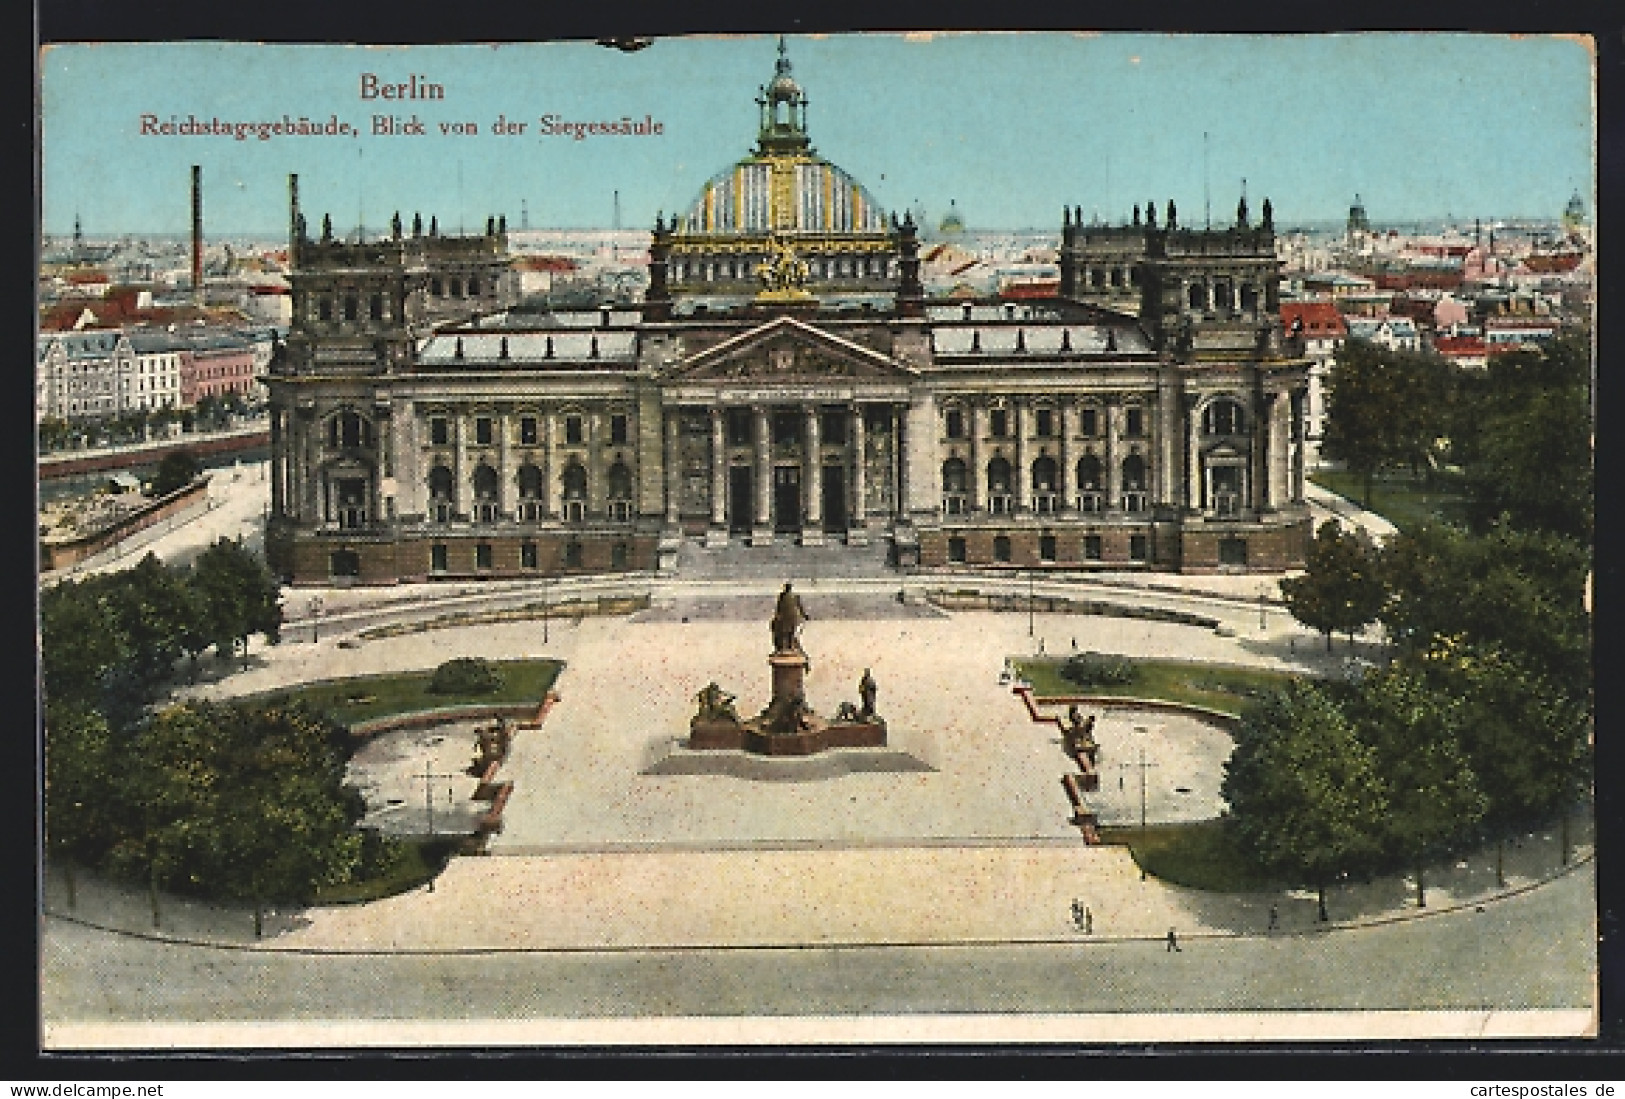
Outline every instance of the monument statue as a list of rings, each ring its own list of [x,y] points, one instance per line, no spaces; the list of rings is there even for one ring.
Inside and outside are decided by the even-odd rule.
[[[870,670],[866,667],[858,685],[858,689],[861,706],[859,713],[861,718],[866,719],[872,718],[876,712],[877,687]]]
[[[695,696],[698,708],[696,719],[703,721],[719,721],[737,724],[740,720],[734,706],[734,696],[724,692],[716,682],[712,681]]]
[[[787,581],[778,597],[776,608],[770,626],[775,652],[800,652],[798,634],[801,627],[808,618],[798,595],[793,592],[791,583]]]
[[[775,254],[757,267],[757,273],[762,282],[764,293],[786,295],[803,293],[810,274],[809,265],[796,254],[792,246],[781,238],[774,236],[769,240]]]

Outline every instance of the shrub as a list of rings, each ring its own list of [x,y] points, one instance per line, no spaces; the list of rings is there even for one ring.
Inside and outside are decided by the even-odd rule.
[[[1087,652],[1068,658],[1061,670],[1063,677],[1073,684],[1082,687],[1120,686],[1135,682],[1139,676],[1139,669],[1131,660],[1092,652]]]
[[[470,694],[487,693],[497,690],[503,681],[496,669],[486,659],[474,657],[461,657],[445,662],[437,667],[428,686],[429,692],[437,694]]]

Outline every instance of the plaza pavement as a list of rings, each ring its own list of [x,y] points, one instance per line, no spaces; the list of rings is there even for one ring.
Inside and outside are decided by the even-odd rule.
[[[333,640],[264,649],[261,666],[197,690],[217,697],[316,676],[430,667],[452,655],[557,656],[569,662],[556,687],[560,699],[541,728],[520,732],[501,775],[516,787],[490,857],[454,860],[434,886],[366,905],[283,913],[261,946],[271,950],[396,951],[784,946],[799,944],[1040,942],[1076,937],[1069,909],[1074,898],[1089,906],[1096,937],[1136,937],[1264,934],[1272,903],[1285,933],[1317,931],[1312,893],[1212,895],[1142,878],[1123,847],[1087,847],[1070,824],[1059,779],[1070,767],[1049,727],[1035,724],[998,674],[1008,654],[1083,648],[1293,668],[1319,647],[1283,645],[1278,634],[1227,635],[1193,626],[1085,616],[1037,615],[1029,638],[1026,615],[979,612],[885,618],[882,599],[848,600],[849,618],[820,617],[822,592],[809,592],[803,641],[813,661],[808,700],[825,714],[853,693],[862,668],[871,667],[900,744],[933,764],[932,772],[862,773],[802,782],[755,782],[722,775],[639,774],[684,727],[694,691],[716,677],[749,713],[766,702],[768,630],[754,615],[683,622],[682,602],[648,615],[551,623],[545,646],[537,622],[433,630],[339,649]],[[1147,725],[1147,816],[1151,822],[1212,816],[1227,738],[1193,719],[1105,712],[1098,726],[1105,782],[1096,802],[1106,823],[1138,820],[1138,771],[1114,766],[1138,761],[1135,725]],[[1437,912],[1531,885],[1560,870],[1556,835],[1545,833],[1506,853],[1506,887],[1496,885],[1492,851],[1428,870],[1428,911]],[[1335,886],[1328,900],[1339,925],[1418,915],[1411,885],[1395,878]],[[246,923],[223,914],[197,917],[212,928],[225,919],[242,941]],[[141,923],[144,906],[134,897],[115,921]],[[1585,855],[1590,838],[1576,827],[1576,851]]]

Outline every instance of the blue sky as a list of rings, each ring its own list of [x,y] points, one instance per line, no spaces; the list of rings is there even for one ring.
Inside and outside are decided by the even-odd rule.
[[[1137,202],[1176,200],[1184,223],[1202,220],[1205,134],[1213,220],[1232,217],[1243,177],[1254,208],[1268,194],[1282,223],[1341,217],[1358,191],[1375,221],[1556,215],[1576,189],[1593,205],[1592,57],[1583,43],[1562,38],[1420,33],[1266,37],[959,33],[939,35],[790,36],[794,74],[810,98],[809,125],[817,151],[853,174],[892,210],[920,203],[934,220],[954,200],[972,228],[1058,227],[1063,204],[1115,220]],[[624,227],[688,207],[706,179],[748,152],[756,133],[755,93],[772,76],[777,41],[757,36],[665,39],[630,55],[586,43],[379,47],[186,42],[50,46],[41,61],[43,228],[65,234],[78,213],[88,235],[187,231],[189,165],[203,166],[208,234],[279,232],[286,225],[286,175],[296,171],[312,226],[329,210],[337,229],[385,225],[394,209],[472,230],[497,212],[518,228],[523,201],[533,227],[608,226],[618,190]],[[337,116],[360,129],[359,137],[141,136],[142,113],[249,121]],[[664,128],[660,137],[541,137],[537,119],[551,113],[573,121],[654,117]],[[445,100],[389,103],[359,97],[361,73],[404,82],[412,73],[445,86]],[[423,137],[373,137],[372,114],[417,114],[431,130]],[[440,135],[438,121],[477,123],[476,136]],[[492,134],[498,115],[527,123],[523,135]]]

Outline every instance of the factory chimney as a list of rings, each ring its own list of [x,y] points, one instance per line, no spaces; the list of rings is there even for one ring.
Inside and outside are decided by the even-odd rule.
[[[201,166],[194,164],[191,168],[191,222],[192,226],[191,249],[191,270],[194,301],[199,305],[203,305],[203,234],[202,211],[202,179]]]

